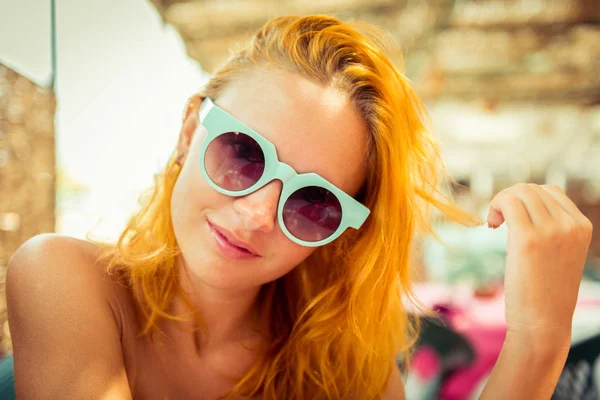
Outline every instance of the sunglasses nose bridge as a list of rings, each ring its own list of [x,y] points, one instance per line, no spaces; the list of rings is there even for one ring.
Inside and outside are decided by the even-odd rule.
[[[289,165],[284,163],[280,163],[277,169],[275,178],[281,180],[283,184],[284,184],[296,175],[297,175],[296,171]]]

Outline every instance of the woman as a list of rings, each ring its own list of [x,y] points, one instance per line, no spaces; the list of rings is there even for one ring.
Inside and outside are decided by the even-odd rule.
[[[13,331],[16,391],[24,398],[70,398],[213,399],[221,397],[279,399],[400,399],[405,397],[395,357],[413,344],[415,330],[401,302],[410,295],[409,252],[414,231],[428,229],[428,206],[433,205],[451,219],[471,226],[478,223],[438,191],[438,171],[444,171],[435,142],[427,130],[425,111],[405,77],[397,72],[383,53],[385,37],[372,27],[362,33],[353,26],[327,16],[279,17],[265,24],[246,47],[234,55],[188,103],[175,153],[142,209],[132,219],[114,247],[51,235],[34,237],[13,254],[7,278],[10,326]],[[556,187],[521,184],[502,191],[493,200],[487,221],[490,226],[510,225],[506,282],[508,335],[504,347],[483,398],[549,398],[569,348],[571,319],[592,227],[567,197]]]

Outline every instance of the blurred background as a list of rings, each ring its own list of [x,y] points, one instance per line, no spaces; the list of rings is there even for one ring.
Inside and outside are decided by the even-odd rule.
[[[551,183],[561,186],[596,227],[600,227],[600,0],[195,0],[105,0],[101,2],[61,1],[57,8],[51,1],[0,0],[0,282],[11,254],[27,239],[42,232],[56,232],[82,238],[90,231],[96,236],[114,240],[137,205],[138,195],[149,186],[175,146],[185,102],[249,35],[271,17],[287,14],[328,13],[346,20],[371,22],[391,32],[399,47],[391,56],[413,82],[428,107],[448,167],[460,184],[453,189],[462,208],[485,217],[491,199],[499,190],[518,182]],[[495,362],[505,333],[502,285],[507,227],[466,229],[439,221],[435,226],[448,247],[426,237],[415,242],[414,268],[419,299],[442,315],[445,323],[429,322],[425,330],[407,380],[408,398],[475,398]],[[573,328],[573,347],[554,398],[599,398],[600,369],[598,363],[600,324],[600,235],[596,229],[589,253]],[[0,296],[0,354],[11,353],[3,284]]]

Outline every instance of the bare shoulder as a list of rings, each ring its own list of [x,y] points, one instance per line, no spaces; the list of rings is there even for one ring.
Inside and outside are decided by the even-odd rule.
[[[56,234],[42,234],[33,237],[24,243],[13,255],[9,262],[9,267],[6,280],[15,281],[23,280],[24,284],[35,283],[38,288],[53,286],[50,290],[56,293],[56,288],[67,287],[77,290],[71,294],[76,297],[78,292],[96,296],[100,299],[107,301],[114,313],[115,320],[120,332],[122,331],[122,308],[130,302],[128,290],[118,283],[116,277],[109,275],[104,264],[98,261],[100,254],[100,248],[93,243],[75,238]]]
[[[102,278],[103,271],[95,264],[95,260],[99,254],[99,248],[92,243],[70,237],[54,234],[42,234],[33,237],[20,246],[9,261],[11,275],[26,275],[33,274],[51,279],[53,275],[57,278],[78,280],[88,278]]]
[[[120,319],[114,307],[120,300],[124,291],[105,271],[96,261],[99,255],[99,248],[92,243],[55,234],[43,234],[30,239],[17,250],[9,262],[6,284],[9,324],[12,333],[15,365],[15,382],[17,393],[25,398],[62,398],[68,393],[70,398],[105,398],[113,395],[128,399],[130,395],[122,357]]]

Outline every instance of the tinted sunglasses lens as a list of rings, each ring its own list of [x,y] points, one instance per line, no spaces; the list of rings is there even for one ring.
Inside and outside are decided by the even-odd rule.
[[[342,211],[340,202],[334,194],[325,188],[314,186],[308,186],[300,189],[296,191],[287,199],[283,209],[283,220],[285,225],[289,232],[297,238],[309,242],[317,242],[325,239],[332,235],[338,228],[341,222],[342,216]]]
[[[264,154],[259,144],[251,137],[243,133],[237,132],[228,132],[218,136],[210,142],[207,148],[205,156],[205,167],[208,175],[215,184],[224,189],[231,191],[241,191],[247,189],[255,184],[260,178],[264,171]]]

